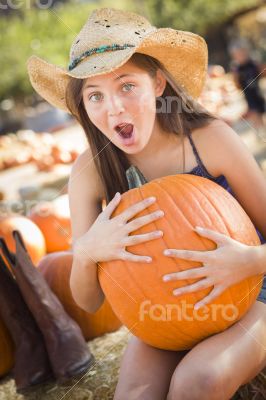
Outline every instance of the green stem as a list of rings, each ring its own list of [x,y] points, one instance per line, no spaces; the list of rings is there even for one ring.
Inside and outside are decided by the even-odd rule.
[[[148,182],[144,176],[138,168],[138,167],[131,165],[126,171],[126,175],[129,187],[129,189],[131,189],[139,187],[143,185]]]

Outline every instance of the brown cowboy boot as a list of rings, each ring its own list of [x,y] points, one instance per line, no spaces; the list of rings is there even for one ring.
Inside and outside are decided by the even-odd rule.
[[[15,344],[15,363],[13,371],[17,392],[22,393],[33,385],[37,385],[54,379],[43,337],[19,290],[15,280],[5,263],[4,260],[0,254],[0,314]]]
[[[20,231],[14,230],[13,235],[16,245],[15,260],[9,260],[11,266],[23,297],[35,319],[39,328],[42,332],[53,371],[58,381],[63,382],[72,377],[82,374],[88,370],[94,359],[90,352],[84,339],[80,328],[75,321],[71,319],[65,311],[62,305],[56,296],[52,291],[42,275],[33,264],[24,244]],[[0,241],[5,256],[7,256],[8,248]]]

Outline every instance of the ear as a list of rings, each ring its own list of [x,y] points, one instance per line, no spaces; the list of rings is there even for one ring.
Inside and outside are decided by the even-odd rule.
[[[158,68],[156,72],[155,83],[155,91],[156,97],[158,97],[162,95],[166,86],[166,80],[161,70],[159,69]]]

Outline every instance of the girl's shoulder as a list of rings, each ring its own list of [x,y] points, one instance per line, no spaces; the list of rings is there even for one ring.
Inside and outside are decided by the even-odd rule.
[[[219,148],[223,145],[225,138],[230,130],[234,132],[230,126],[224,121],[219,119],[215,119],[206,126],[194,129],[191,133],[191,137],[197,150],[199,156],[202,162],[207,170],[212,176],[217,177],[223,175],[223,171],[221,167],[223,161],[219,155]]]

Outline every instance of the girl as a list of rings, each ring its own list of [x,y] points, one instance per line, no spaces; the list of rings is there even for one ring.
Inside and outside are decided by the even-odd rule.
[[[184,293],[213,285],[213,290],[200,304],[208,304],[227,288],[249,276],[265,272],[266,266],[265,238],[266,234],[265,206],[266,202],[266,184],[259,167],[236,133],[224,122],[207,112],[196,100],[204,85],[207,66],[207,49],[205,41],[197,35],[168,28],[157,29],[141,16],[120,10],[105,8],[93,12],[72,45],[68,70],[56,67],[34,56],[28,61],[28,70],[33,87],[50,103],[71,113],[83,127],[90,146],[74,163],[69,182],[69,189],[74,253],[70,284],[73,296],[78,305],[89,312],[97,311],[105,298],[97,278],[97,262],[117,259],[148,262],[152,254],[141,256],[129,252],[131,245],[159,238],[163,233],[155,231],[144,235],[128,235],[134,230],[163,216],[155,213],[132,219],[139,212],[156,200],[148,199],[133,205],[116,217],[110,218],[120,200],[119,194],[128,190],[125,171],[132,164],[136,165],[148,180],[179,173],[187,173],[203,176],[216,182],[234,195],[252,219],[261,238],[262,246],[247,246],[217,232],[204,229],[198,233],[216,242],[218,248],[210,252],[186,252],[182,257],[204,262],[204,274],[194,287],[183,287]],[[225,331],[204,340],[188,351],[165,351],[148,346],[135,337],[130,340],[122,361],[120,376],[114,398],[118,400],[229,399],[239,387],[254,378],[266,365],[266,298],[263,289],[257,300],[243,318]],[[199,271],[195,269],[186,272],[185,278],[190,278]],[[106,208],[101,210],[102,198],[107,200]],[[171,279],[181,279],[177,274],[172,274]],[[173,248],[171,257],[178,256]]]

